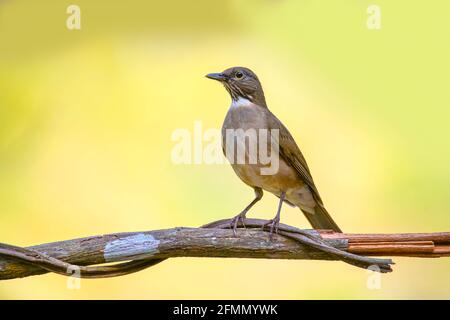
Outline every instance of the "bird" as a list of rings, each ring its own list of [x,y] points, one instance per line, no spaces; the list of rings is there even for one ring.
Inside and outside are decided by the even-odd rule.
[[[303,155],[291,134],[285,126],[268,108],[262,86],[256,74],[247,67],[231,67],[219,73],[209,73],[205,77],[221,82],[231,97],[231,103],[222,126],[222,148],[234,171],[240,179],[254,190],[256,196],[240,213],[231,219],[231,227],[235,235],[239,222],[245,227],[246,214],[256,203],[262,199],[264,191],[270,192],[279,198],[278,206],[275,217],[264,224],[263,228],[270,227],[270,238],[274,233],[278,233],[282,204],[286,203],[301,210],[314,229],[330,229],[336,232],[342,233],[342,231],[325,208],[306,161]],[[263,174],[262,169],[267,167],[267,163],[263,163],[258,157],[262,149],[258,145],[256,161],[251,162],[251,149],[249,140],[244,140],[244,145],[239,146],[245,148],[245,161],[236,161],[234,144],[228,151],[229,137],[228,132],[238,132],[246,132],[250,130],[276,132],[278,136],[267,142],[262,142],[261,138],[256,139],[262,143],[266,143],[266,147],[274,146],[277,153],[278,167],[275,173],[269,174]],[[231,142],[236,143],[236,135]]]

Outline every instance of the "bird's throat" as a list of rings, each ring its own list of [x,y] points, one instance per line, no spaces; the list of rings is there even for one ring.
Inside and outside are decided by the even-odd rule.
[[[248,107],[254,104],[249,100],[245,98],[241,97],[237,97],[239,98],[235,100],[233,99],[231,104],[230,107],[230,108],[235,109],[233,108]]]

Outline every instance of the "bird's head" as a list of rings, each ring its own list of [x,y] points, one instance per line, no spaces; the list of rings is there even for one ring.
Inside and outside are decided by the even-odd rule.
[[[220,73],[211,73],[206,75],[207,78],[216,80],[222,83],[229,93],[233,101],[236,101],[242,98],[251,101],[251,102],[261,106],[266,107],[266,104],[263,90],[260,81],[254,72],[247,68],[243,67],[233,67],[227,69]]]

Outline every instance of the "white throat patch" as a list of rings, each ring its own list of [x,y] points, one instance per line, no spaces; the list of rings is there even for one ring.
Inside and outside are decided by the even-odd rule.
[[[230,107],[233,108],[237,108],[242,107],[249,106],[253,103],[251,101],[245,98],[239,97],[238,100],[233,100]]]

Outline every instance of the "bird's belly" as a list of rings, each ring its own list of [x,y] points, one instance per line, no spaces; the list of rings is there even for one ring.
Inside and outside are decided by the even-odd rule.
[[[248,185],[254,187],[259,187],[266,191],[270,192],[279,197],[284,192],[287,200],[292,204],[308,211],[316,205],[316,203],[308,186],[299,178],[297,173],[293,168],[288,165],[280,158],[279,171],[272,175],[265,175],[261,174],[261,170],[262,166],[258,164],[232,164],[233,169],[242,181]]]
[[[267,191],[275,194],[279,196],[283,192],[289,194],[295,190],[301,189],[304,185],[295,170],[280,159],[278,170],[273,174],[262,174],[262,169],[268,167],[261,164],[232,164],[233,169],[243,182],[254,187],[259,187]]]

